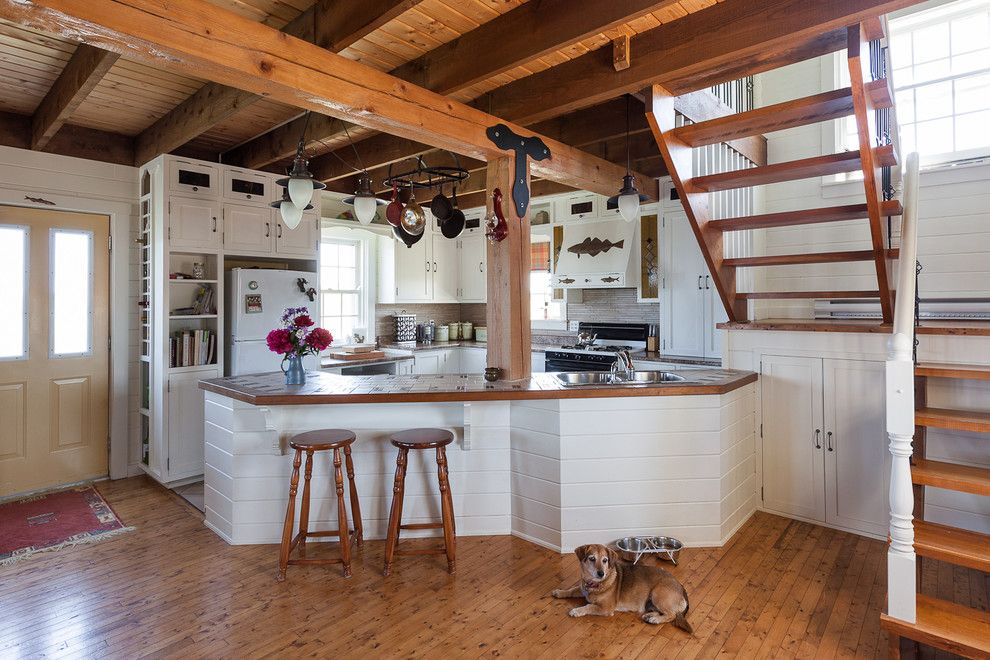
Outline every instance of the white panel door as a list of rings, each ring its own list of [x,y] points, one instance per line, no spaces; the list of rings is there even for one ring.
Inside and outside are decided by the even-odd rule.
[[[825,439],[826,523],[879,535],[886,535],[888,530],[888,509],[889,457],[885,421],[885,363],[872,361],[824,359]]]
[[[223,241],[225,252],[233,254],[256,254],[267,255],[271,254],[274,247],[274,234],[271,209],[266,206],[248,206],[232,204],[225,204],[223,210]]]
[[[705,265],[686,215],[682,212],[665,215],[664,238],[664,249],[665,257],[661,272],[665,282],[660,298],[665,299],[662,323],[664,332],[662,352],[671,355],[704,356],[706,351],[706,299],[704,287]]]
[[[434,302],[457,302],[459,285],[459,254],[457,248],[457,241],[446,238],[440,234],[434,234],[432,256],[433,298]]]
[[[198,384],[201,379],[215,378],[220,376],[219,370],[213,369],[171,374],[168,379],[169,388],[167,429],[168,447],[167,480],[172,481],[202,474],[204,470],[204,391],[199,388]]]
[[[460,262],[460,282],[461,294],[460,298],[462,302],[485,302],[487,298],[487,280],[486,267],[487,251],[486,240],[483,235],[472,235],[461,239]]]
[[[459,369],[458,373],[478,375],[483,374],[487,364],[487,348],[464,347],[459,350]]]
[[[443,373],[443,368],[444,364],[442,351],[419,351],[415,353],[411,373],[419,375],[433,375]]]
[[[220,245],[220,208],[216,201],[205,199],[191,199],[172,196],[168,204],[169,209],[168,238],[171,249],[185,248],[204,249],[217,249]]]
[[[432,240],[427,234],[411,247],[407,247],[399,241],[395,245],[395,274],[396,302],[417,302],[430,301],[432,297],[432,261],[431,256]]]
[[[305,213],[301,222],[295,229],[288,229],[281,220],[278,210],[273,210],[272,216],[274,221],[276,254],[280,256],[316,258],[319,233],[319,213]]]
[[[823,522],[825,515],[824,456],[822,362],[820,358],[773,356],[763,356],[761,374],[762,394],[764,507],[770,510]]]

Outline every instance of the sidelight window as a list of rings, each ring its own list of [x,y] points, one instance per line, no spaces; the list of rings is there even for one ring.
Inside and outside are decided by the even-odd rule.
[[[27,355],[27,334],[28,306],[27,302],[29,229],[25,226],[15,225],[0,225],[0,305],[0,359],[25,359]]]
[[[51,229],[50,270],[51,303],[50,316],[50,356],[55,357],[68,357],[90,354],[92,349],[93,279],[93,233],[88,231],[61,229]]]

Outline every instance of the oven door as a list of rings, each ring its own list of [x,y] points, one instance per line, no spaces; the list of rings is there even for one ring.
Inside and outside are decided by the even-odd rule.
[[[601,371],[609,371],[614,360],[608,361],[605,356],[596,356],[576,355],[572,353],[551,351],[545,351],[545,372],[578,372]]]

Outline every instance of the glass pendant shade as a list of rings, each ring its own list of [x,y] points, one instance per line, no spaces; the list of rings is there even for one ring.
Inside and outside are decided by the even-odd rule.
[[[290,200],[300,211],[310,204],[312,200],[314,189],[314,181],[310,178],[290,178],[287,187]]]
[[[301,223],[303,212],[303,208],[297,207],[293,201],[289,200],[284,200],[280,202],[280,211],[283,221],[288,229],[295,229]]]
[[[370,197],[356,196],[353,203],[356,216],[361,225],[369,225],[373,220],[376,213],[378,204],[375,197]]]
[[[635,190],[634,192],[623,194],[618,197],[618,210],[623,219],[627,222],[632,222],[638,218],[640,207],[640,194]]]

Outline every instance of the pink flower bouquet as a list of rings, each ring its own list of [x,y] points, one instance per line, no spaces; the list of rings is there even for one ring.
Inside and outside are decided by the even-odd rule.
[[[310,354],[317,354],[326,349],[334,341],[331,333],[325,329],[316,326],[306,307],[286,308],[281,318],[282,327],[274,329],[268,333],[266,340],[268,347],[271,351],[288,357],[292,355],[301,357]]]

